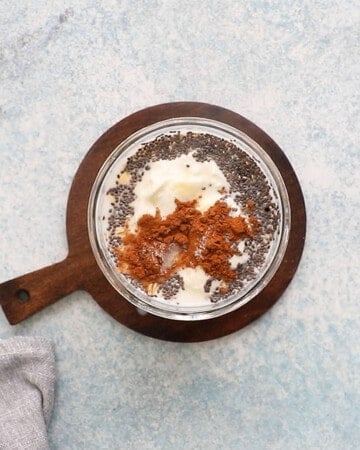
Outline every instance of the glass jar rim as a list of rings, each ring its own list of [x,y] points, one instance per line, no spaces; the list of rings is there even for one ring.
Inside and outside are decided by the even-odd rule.
[[[253,299],[268,285],[282,262],[288,243],[290,227],[290,203],[285,185],[279,170],[269,155],[260,145],[242,131],[224,123],[211,119],[195,117],[180,117],[154,123],[137,131],[124,140],[113,150],[100,169],[91,190],[88,206],[88,229],[91,246],[97,263],[110,284],[128,301],[143,311],[151,313],[161,317],[177,320],[201,320],[213,318],[226,314],[241,307]],[[277,197],[280,215],[277,242],[272,255],[258,277],[247,285],[246,289],[228,300],[218,302],[203,306],[187,306],[168,304],[159,301],[133,288],[115,268],[105,244],[104,237],[99,227],[100,219],[98,212],[98,206],[104,195],[104,182],[119,159],[125,159],[134,148],[139,148],[145,142],[150,142],[160,135],[178,131],[183,132],[191,131],[199,133],[206,133],[221,137],[234,143],[241,150],[246,152],[258,165],[265,174]]]

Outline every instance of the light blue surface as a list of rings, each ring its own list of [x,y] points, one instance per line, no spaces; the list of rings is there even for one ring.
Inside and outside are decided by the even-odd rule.
[[[236,334],[211,342],[190,345],[162,342],[141,336],[114,322],[85,292],[77,292],[14,328],[0,315],[0,337],[40,334],[55,341],[58,377],[55,407],[49,432],[52,449],[356,449],[360,447],[359,421],[359,292],[359,192],[360,170],[359,143],[359,5],[357,1],[326,0],[322,1],[111,1],[51,0],[23,1],[1,0],[0,11],[0,282],[62,259],[66,255],[65,210],[71,180],[91,144],[112,124],[140,108],[167,101],[194,100],[217,104],[239,112],[263,128],[285,151],[301,180],[308,210],[308,232],[304,255],[296,277],[279,302],[260,320]]]

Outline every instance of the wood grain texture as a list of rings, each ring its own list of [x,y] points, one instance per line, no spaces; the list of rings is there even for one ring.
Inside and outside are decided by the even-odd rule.
[[[306,217],[304,200],[298,180],[286,156],[274,141],[264,132],[255,125],[240,115],[220,107],[202,103],[181,102],[154,106],[132,114],[112,127],[95,142],[82,162],[75,176],[69,196],[67,211],[67,233],[69,248],[69,255],[64,261],[4,283],[0,285],[0,303],[10,323],[14,325],[62,297],[78,289],[87,290],[102,308],[124,325],[145,335],[161,339],[183,342],[192,342],[212,339],[232,333],[242,328],[263,314],[277,301],[292,279],[298,266],[304,245],[306,229]],[[259,144],[270,156],[281,173],[289,196],[291,211],[291,226],[288,245],[283,259],[277,271],[267,286],[251,301],[236,311],[227,314],[221,317],[207,320],[188,322],[160,318],[150,314],[140,315],[135,307],[123,298],[113,289],[100,270],[93,255],[88,235],[87,214],[89,197],[96,175],[111,152],[127,137],[142,128],[163,120],[178,117],[201,117],[216,120],[232,126],[244,132]],[[21,301],[18,297],[19,290],[26,290],[29,294],[29,301]]]

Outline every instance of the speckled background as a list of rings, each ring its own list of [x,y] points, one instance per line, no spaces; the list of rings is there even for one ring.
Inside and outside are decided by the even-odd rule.
[[[293,164],[303,187],[308,213],[308,234],[303,258],[294,281],[278,303],[260,320],[236,334],[211,342],[196,344],[174,344],[143,337],[114,322],[85,292],[77,292],[14,328],[0,314],[0,337],[40,334],[55,341],[58,376],[55,406],[49,433],[52,449],[355,449],[360,447],[359,420],[359,275],[359,182],[360,178],[359,135],[359,49],[360,9],[357,0],[289,1],[111,1],[51,0],[23,1],[1,0],[0,9],[0,282],[62,259],[66,255],[65,214],[70,182],[88,148],[108,127],[130,113],[149,105],[176,100],[196,100],[216,104],[235,110],[260,126],[277,141]]]

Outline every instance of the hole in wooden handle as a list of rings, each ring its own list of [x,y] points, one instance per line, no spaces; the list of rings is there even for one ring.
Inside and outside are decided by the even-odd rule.
[[[20,289],[16,292],[16,296],[19,301],[23,303],[24,303],[30,300],[30,295],[28,291],[24,289]]]

